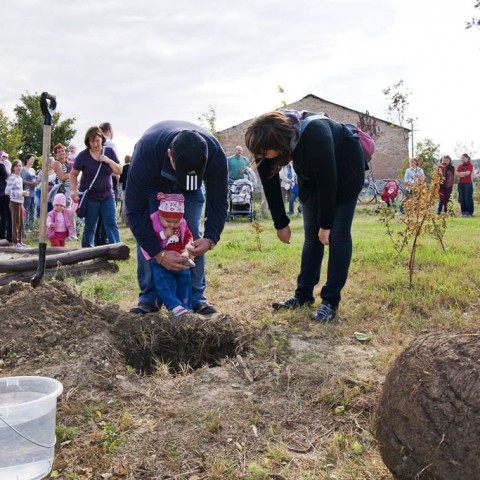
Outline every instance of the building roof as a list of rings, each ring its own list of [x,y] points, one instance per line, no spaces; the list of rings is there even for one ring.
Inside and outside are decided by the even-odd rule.
[[[359,114],[363,114],[366,112],[361,112],[330,101],[322,98],[318,96],[312,94],[308,94],[299,100],[289,103],[287,106],[297,103],[308,98],[308,97],[312,97],[319,100],[323,102],[329,103],[338,107],[343,108],[352,112]],[[245,123],[245,124],[249,125],[255,117],[244,121],[238,124],[224,129],[217,133],[221,133]],[[393,126],[400,128],[402,128],[401,126],[393,122],[382,119],[369,114],[371,117]],[[409,132],[412,130],[406,127],[403,127],[404,130]]]

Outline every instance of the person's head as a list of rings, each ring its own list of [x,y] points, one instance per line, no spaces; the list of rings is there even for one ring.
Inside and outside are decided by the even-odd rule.
[[[65,195],[61,193],[57,193],[54,197],[53,202],[52,201],[53,205],[55,211],[60,212],[58,211],[63,211],[66,207],[66,199]]]
[[[183,190],[197,190],[201,185],[204,176],[208,154],[208,146],[205,140],[200,134],[195,131],[184,130],[175,136],[168,151],[168,153],[172,167],[175,171],[178,183]]]
[[[447,166],[452,164],[452,161],[450,156],[448,155],[444,155],[443,157],[442,155],[441,162],[442,164]]]
[[[12,173],[17,174],[17,175],[20,174],[22,167],[22,163],[20,159],[17,159],[13,160],[11,168]]]
[[[469,163],[470,161],[470,156],[468,154],[464,153],[461,157],[461,161],[464,163]]]
[[[184,214],[184,203],[185,201],[183,195],[179,194],[165,194],[160,192],[156,195],[159,202],[158,213],[161,225],[165,228],[174,228],[178,227]]]
[[[97,149],[102,147],[105,143],[106,139],[101,129],[97,126],[91,126],[87,131],[84,139],[84,143],[88,149]]]
[[[73,144],[69,144],[68,149],[69,154],[75,154],[77,149],[76,150],[76,146]]]
[[[111,124],[108,122],[104,122],[100,124],[99,127],[102,131],[104,136],[109,138],[112,139],[113,137],[113,130]]]
[[[7,152],[4,151],[0,151],[0,159],[3,161],[9,160],[9,156]]]
[[[48,162],[49,168],[53,168],[53,163],[54,165],[55,160],[54,156],[50,155],[52,156],[49,156]]]
[[[245,134],[245,142],[246,146],[252,153],[255,159],[257,165],[266,160],[271,165],[273,171],[287,164],[291,155],[291,142],[296,134],[295,130],[286,115],[277,111],[266,113],[256,118],[248,128]]]
[[[65,148],[63,144],[59,143],[53,147],[53,152],[57,160],[58,160],[62,163],[64,163],[66,155]]]
[[[413,168],[418,167],[418,162],[417,158],[411,158],[410,161],[410,166]]]
[[[129,155],[125,155],[124,162],[124,164],[129,164],[131,161],[131,156]]]
[[[33,165],[35,158],[34,154],[30,153],[24,157],[24,165],[30,167]]]
[[[235,156],[239,157],[242,156],[243,152],[243,148],[240,146],[236,146],[235,149]]]

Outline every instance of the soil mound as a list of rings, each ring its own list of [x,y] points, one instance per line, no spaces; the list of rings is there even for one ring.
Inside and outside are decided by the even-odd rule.
[[[392,473],[399,479],[469,480],[480,477],[480,368],[480,331],[439,331],[418,336],[399,357],[386,378],[376,415],[376,434],[383,460]]]
[[[233,355],[243,349],[249,335],[245,328],[225,317],[218,316],[208,319],[192,314],[177,319],[158,313],[142,316],[121,312],[116,305],[92,303],[61,282],[53,281],[34,289],[29,284],[13,282],[0,288],[0,315],[2,326],[0,337],[0,365],[4,375],[41,375],[53,377],[61,381],[65,389],[78,388],[107,390],[113,387],[116,373],[124,372],[126,363],[143,373],[150,373],[157,359],[170,365],[174,368],[184,365],[193,368],[214,363],[223,356]]]

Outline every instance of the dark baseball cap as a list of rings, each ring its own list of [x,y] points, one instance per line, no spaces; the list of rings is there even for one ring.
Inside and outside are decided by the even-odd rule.
[[[175,167],[176,177],[181,188],[185,190],[195,190],[201,187],[205,171],[208,153],[208,147],[206,142],[202,136],[196,131],[184,130],[176,135],[171,144],[171,151]]]

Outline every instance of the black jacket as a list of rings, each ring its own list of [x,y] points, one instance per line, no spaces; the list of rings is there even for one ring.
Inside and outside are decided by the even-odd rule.
[[[326,118],[311,121],[304,130],[292,154],[294,169],[297,175],[300,200],[304,202],[313,195],[317,201],[319,215],[318,219],[319,227],[329,230],[332,226],[335,206],[349,202],[357,197],[364,184],[365,166],[365,157],[358,138],[351,133],[349,129],[342,124]],[[289,224],[289,220],[286,214],[282,198],[278,173],[269,179],[271,168],[268,162],[263,162],[258,168],[276,230],[283,228]]]
[[[135,146],[128,172],[128,178],[126,192],[126,203],[128,224],[139,245],[152,257],[158,254],[162,249],[151,223],[150,214],[158,210],[158,201],[155,196],[159,192],[168,193],[181,192],[167,153],[175,136],[181,131],[186,130],[196,131],[204,138],[208,146],[208,157],[204,178],[206,194],[206,216],[203,236],[217,243],[223,230],[227,215],[228,179],[228,171],[226,155],[217,139],[208,131],[191,123],[182,121],[163,121],[152,126],[141,138]]]

